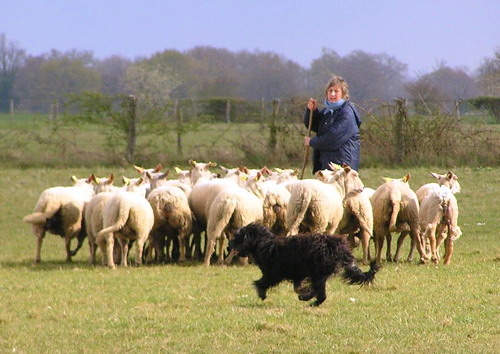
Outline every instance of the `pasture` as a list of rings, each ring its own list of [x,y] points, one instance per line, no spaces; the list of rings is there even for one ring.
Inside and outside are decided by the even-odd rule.
[[[136,176],[132,169],[95,167],[71,169],[0,169],[0,352],[98,353],[103,352],[167,352],[192,353],[211,352],[282,353],[387,352],[495,353],[500,351],[500,287],[498,282],[500,259],[498,215],[499,217],[500,168],[455,168],[463,190],[457,197],[460,209],[459,223],[464,235],[455,242],[455,252],[449,266],[411,263],[384,263],[372,287],[349,286],[336,277],[327,282],[327,300],[317,309],[297,300],[291,284],[284,283],[269,292],[264,302],[257,297],[251,282],[261,276],[256,266],[212,266],[208,269],[194,261],[178,264],[110,269],[88,265],[88,244],[84,245],[71,264],[66,264],[63,241],[57,236],[47,234],[42,250],[42,262],[34,266],[35,240],[29,225],[22,223],[23,216],[31,212],[42,190],[55,185],[69,185],[69,175],[86,176],[93,172],[97,175]],[[376,188],[381,182],[380,176],[401,177],[409,170],[412,174],[412,189],[433,180],[428,171],[445,172],[438,168],[392,169],[361,169],[360,176],[367,187]],[[356,249],[356,257],[361,258],[361,249]],[[408,238],[405,244],[405,257],[409,246]]]

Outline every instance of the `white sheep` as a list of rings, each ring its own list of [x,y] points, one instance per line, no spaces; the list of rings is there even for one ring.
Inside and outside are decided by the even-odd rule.
[[[279,236],[285,236],[287,231],[286,226],[286,215],[291,194],[289,190],[285,187],[286,182],[282,183],[278,183],[272,180],[271,181],[265,180],[262,187],[264,192],[263,207],[263,225],[268,227],[275,234]]]
[[[164,185],[152,190],[147,199],[152,208],[154,216],[154,223],[150,236],[160,262],[166,261],[164,249],[166,245],[168,250],[169,241],[174,237],[179,237],[180,252],[179,261],[185,261],[186,257],[186,251],[192,230],[193,216],[189,205],[188,198],[185,192],[179,188],[172,186]],[[167,244],[165,244],[165,235],[167,235]],[[167,252],[167,261],[170,255]]]
[[[416,192],[417,197],[420,205],[426,196],[430,194],[431,192],[439,190],[439,187],[443,185],[449,187],[453,194],[460,193],[461,188],[458,180],[458,176],[449,170],[446,174],[439,174],[432,172],[429,173],[436,179],[437,179],[437,183],[428,183],[420,187]]]
[[[103,213],[103,229],[97,233],[97,243],[102,252],[106,257],[107,265],[112,268],[115,267],[113,259],[113,249],[115,236],[119,240],[122,251],[121,264],[127,267],[127,257],[129,244],[128,241],[136,241],[136,254],[135,261],[138,265],[142,264],[142,253],[144,245],[154,224],[154,215],[151,206],[141,193],[132,193],[118,192],[105,205]]]
[[[197,162],[194,160],[189,160],[189,164],[191,165],[191,185],[193,186],[199,182],[209,180],[214,178],[214,175],[208,170],[212,167],[216,167],[218,163],[212,162],[205,163]]]
[[[407,183],[411,177],[409,173],[401,180],[391,180],[383,184],[377,188],[371,199],[373,207],[374,227],[374,236],[376,255],[376,260],[380,263],[384,240],[387,239],[387,246],[386,257],[387,261],[392,261],[391,246],[391,232],[397,231],[402,232],[399,238],[395,257],[393,261],[399,261],[401,248],[402,244],[407,233],[402,231],[409,231],[412,240],[412,244],[408,260],[411,261],[414,247],[416,244],[421,257],[421,261],[425,261],[425,254],[420,236],[418,224],[419,204],[416,196]]]
[[[362,191],[354,190],[347,193],[343,200],[343,215],[338,227],[337,233],[349,235],[349,240],[352,247],[356,246],[355,236],[359,237],[362,245],[363,255],[362,260],[363,264],[368,264],[370,260],[369,245],[369,241],[373,234],[373,210],[370,198],[373,190],[369,188],[364,188]]]
[[[314,233],[326,233],[333,234],[336,230],[343,216],[343,199],[346,194],[354,190],[362,190],[364,186],[357,172],[346,165],[344,168],[336,173],[336,179],[330,183],[324,183],[318,180],[312,179],[307,179],[288,184],[287,187],[291,192],[286,218],[286,223],[288,235],[297,234],[301,231],[300,227]]]
[[[92,174],[95,193],[98,194],[102,192],[108,192],[120,190],[121,188],[113,185],[114,181],[114,175],[110,173],[110,176],[106,178],[106,177],[99,178]]]
[[[99,193],[92,198],[85,209],[85,225],[88,237],[90,256],[90,264],[95,264],[97,245],[97,233],[103,229],[103,212],[106,205],[109,201],[116,193],[125,192],[129,192],[136,193],[144,198],[146,189],[144,185],[144,180],[141,178],[129,179],[125,177],[121,177],[124,183],[124,187],[118,187],[112,186],[108,192],[103,192]],[[121,249],[118,244],[114,244],[114,260],[121,260]],[[94,182],[110,187],[110,183],[104,183],[98,179]],[[103,254],[102,264],[105,265],[105,255]]]
[[[152,173],[146,172],[146,175],[150,184],[151,191],[155,189],[162,186],[166,186],[175,187],[181,189],[188,197],[191,192],[191,187],[190,180],[185,179],[181,180],[167,180],[169,173],[168,169],[163,173],[160,172],[156,173]]]
[[[207,224],[207,238],[204,265],[209,267],[211,257],[214,252],[216,240],[219,240],[219,251],[217,263],[222,265],[224,253],[224,243],[226,238],[229,240],[236,230],[253,222],[262,223],[263,219],[263,203],[264,193],[258,182],[261,177],[260,173],[248,182],[247,189],[236,185],[222,190],[217,195],[210,206]],[[230,255],[226,261],[229,263],[232,257]]]
[[[198,170],[196,173],[198,176],[189,196],[189,205],[195,217],[195,223],[193,226],[193,245],[196,258],[200,258],[202,254],[201,245],[201,233],[206,229],[210,207],[215,198],[223,189],[239,185],[244,185],[245,181],[241,177],[247,175],[239,169],[235,169],[231,174],[227,174],[224,178],[209,179],[205,174],[205,177],[200,177],[200,170],[207,174],[212,173],[203,167],[199,169],[193,168],[192,172]]]
[[[40,196],[33,213],[25,216],[23,220],[28,223],[32,224],[33,232],[37,239],[35,262],[38,263],[41,261],[41,250],[42,244],[46,231],[56,235],[60,235],[65,240],[66,256],[66,261],[71,263],[71,258],[75,255],[81,246],[86,235],[85,230],[82,224],[84,215],[84,209],[94,194],[94,189],[92,185],[93,180],[92,176],[87,179],[78,179],[74,176],[71,176],[75,186],[67,187],[54,187],[44,190]],[[76,237],[79,241],[76,250],[71,251],[71,240]]]
[[[453,242],[461,236],[461,230],[457,223],[459,210],[457,201],[450,188],[442,184],[439,189],[432,192],[422,201],[420,209],[419,220],[420,228],[424,239],[429,241],[431,252],[431,260],[437,264],[440,258],[439,253],[439,248],[441,243],[446,239],[446,245],[444,259],[444,264],[449,265],[453,251]]]

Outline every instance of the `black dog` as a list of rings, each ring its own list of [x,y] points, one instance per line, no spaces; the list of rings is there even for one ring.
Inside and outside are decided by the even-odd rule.
[[[277,285],[284,280],[293,281],[295,292],[299,294],[299,300],[306,301],[316,297],[316,301],[310,305],[319,306],[326,298],[325,284],[330,275],[338,273],[343,267],[344,271],[343,277],[351,284],[370,284],[374,279],[375,274],[380,268],[374,261],[370,265],[370,271],[363,273],[356,265],[355,260],[346,241],[338,236],[315,234],[303,234],[287,237],[276,237],[267,227],[253,223],[239,229],[230,243],[230,247],[234,249],[240,256],[251,256],[262,272],[262,278],[254,282],[258,295],[263,301],[266,297],[266,292],[269,288]],[[309,279],[312,284],[305,289],[302,288],[302,283],[305,279]]]

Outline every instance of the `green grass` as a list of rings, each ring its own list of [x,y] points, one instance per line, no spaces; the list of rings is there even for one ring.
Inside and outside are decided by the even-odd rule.
[[[297,300],[290,284],[284,283],[270,291],[265,302],[258,299],[251,282],[261,276],[256,266],[204,267],[198,263],[174,265],[119,268],[113,271],[99,266],[88,266],[88,245],[83,247],[72,264],[66,264],[63,241],[58,236],[47,235],[42,250],[42,263],[34,266],[35,242],[29,226],[22,222],[22,217],[31,212],[42,190],[51,186],[68,184],[70,175],[85,176],[94,171],[99,177],[112,173],[134,176],[132,169],[97,167],[93,169],[0,169],[1,198],[0,214],[0,352],[86,352],[177,352],[190,353],[213,352],[348,353],[373,352],[494,353],[500,351],[500,289],[498,280],[500,259],[498,217],[499,213],[500,169],[455,169],[463,190],[458,196],[460,211],[459,223],[464,234],[455,244],[455,252],[449,266],[421,265],[414,263],[385,264],[372,287],[348,286],[338,278],[331,278],[327,284],[327,300],[317,309]],[[407,169],[366,169],[359,172],[366,186],[376,188],[381,182],[380,176],[402,177]],[[428,171],[445,172],[434,168],[409,169],[412,174],[412,188],[431,181]],[[359,249],[354,252],[358,258],[362,255]],[[408,239],[404,251],[408,251]]]

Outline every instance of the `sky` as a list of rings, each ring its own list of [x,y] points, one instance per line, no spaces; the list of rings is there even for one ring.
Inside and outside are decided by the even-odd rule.
[[[387,54],[408,65],[408,74],[413,77],[432,71],[441,63],[466,69],[471,73],[479,67],[485,58],[493,58],[495,49],[500,48],[500,0],[348,0],[342,1],[274,0],[41,0],[0,0],[0,32],[6,35],[8,41],[16,44],[30,55],[40,55],[55,49],[62,52],[74,49],[92,51],[95,57],[102,59],[115,55],[133,59],[150,56],[168,49],[174,49],[182,52],[198,46],[208,46],[227,49],[233,52],[244,50],[277,53],[307,69],[313,60],[319,58],[325,48],[344,56],[358,49],[373,54]]]

